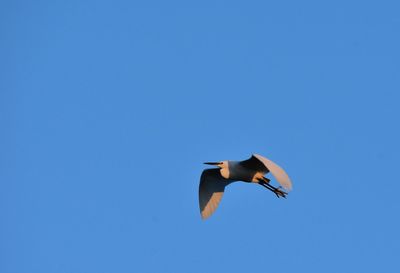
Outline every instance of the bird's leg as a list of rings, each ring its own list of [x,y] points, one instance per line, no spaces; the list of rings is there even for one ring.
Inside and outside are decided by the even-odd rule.
[[[275,193],[278,198],[281,197],[287,198],[286,197],[287,193],[281,190],[280,191],[280,187],[277,188],[269,184],[270,180],[268,178],[262,177],[258,183],[271,191]]]
[[[286,198],[287,193],[285,192],[284,192],[278,188],[276,188],[264,182],[259,182],[259,184],[276,194],[277,198],[282,197]]]

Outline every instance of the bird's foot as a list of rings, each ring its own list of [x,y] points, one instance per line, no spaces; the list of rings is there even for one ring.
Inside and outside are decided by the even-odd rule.
[[[287,193],[281,190],[282,187],[280,186],[276,188],[277,187],[274,187],[268,183],[269,181],[269,179],[267,183],[263,178],[263,180],[258,182],[260,185],[266,188],[274,193],[279,198],[281,197],[286,198]]]
[[[275,188],[273,191],[279,199],[281,197],[286,198],[287,193],[279,189],[282,187],[277,187],[279,188]]]

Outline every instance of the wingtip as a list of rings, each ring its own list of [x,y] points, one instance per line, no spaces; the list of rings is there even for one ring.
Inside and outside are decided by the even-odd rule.
[[[287,191],[292,191],[293,189],[293,187],[291,186],[289,187],[285,187],[283,188]]]
[[[288,192],[293,190],[293,187],[290,179],[288,176],[289,181],[287,181],[277,180],[280,185],[287,191],[288,191]]]
[[[202,212],[201,214],[201,220],[205,221],[206,220],[211,216],[209,214],[208,216],[203,214]]]
[[[280,182],[282,187],[286,189],[284,190],[290,191],[294,188],[293,187],[291,180],[289,176],[287,176],[287,180],[282,181]]]

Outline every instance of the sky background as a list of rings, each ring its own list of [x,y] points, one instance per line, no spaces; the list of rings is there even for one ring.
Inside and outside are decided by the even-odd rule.
[[[395,1],[113,1],[0,1],[0,273],[117,273],[290,272],[324,273],[369,272],[400,272],[399,138],[400,94],[400,3]],[[238,183],[229,186],[217,212],[207,222],[200,219],[198,204],[198,184],[204,161],[239,160],[248,158],[252,153],[262,154],[284,167],[292,179],[294,188],[286,200],[277,198],[261,186]]]

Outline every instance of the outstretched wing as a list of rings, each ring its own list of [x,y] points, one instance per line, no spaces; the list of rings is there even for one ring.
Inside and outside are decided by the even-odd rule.
[[[255,154],[249,159],[241,162],[242,165],[248,168],[250,168],[257,171],[271,172],[272,174],[281,186],[287,190],[291,190],[292,188],[292,183],[289,177],[285,171],[282,168],[272,161],[260,155],[256,154]]]
[[[232,181],[226,179],[221,176],[219,169],[207,169],[203,171],[201,176],[199,188],[199,201],[201,216],[204,219],[206,219],[212,215],[216,209],[223,195],[225,187]]]

